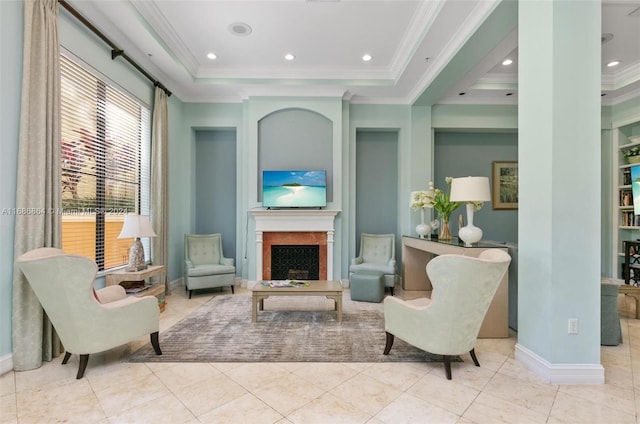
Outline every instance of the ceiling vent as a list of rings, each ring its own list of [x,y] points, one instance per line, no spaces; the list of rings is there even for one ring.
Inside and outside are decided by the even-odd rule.
[[[252,33],[252,29],[248,24],[241,22],[235,22],[237,23],[233,23],[228,26],[228,30],[233,34],[239,36],[247,36]]]

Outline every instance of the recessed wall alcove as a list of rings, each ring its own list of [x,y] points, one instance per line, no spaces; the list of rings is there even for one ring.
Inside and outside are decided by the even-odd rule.
[[[323,170],[327,172],[327,202],[333,202],[333,183],[334,179],[333,170],[333,162],[334,124],[329,118],[316,111],[300,108],[285,108],[269,113],[258,121],[258,128],[257,201],[262,202],[262,170]]]

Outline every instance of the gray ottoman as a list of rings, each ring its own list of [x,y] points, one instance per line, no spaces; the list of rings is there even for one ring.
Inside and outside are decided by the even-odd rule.
[[[384,273],[371,271],[367,272],[362,271],[357,273],[352,274],[350,281],[351,300],[358,301],[374,302],[378,303],[381,302],[384,297],[385,286],[384,283]]]
[[[613,346],[622,343],[621,325],[617,309],[618,293],[619,292],[617,284],[603,284],[601,286],[601,345]]]

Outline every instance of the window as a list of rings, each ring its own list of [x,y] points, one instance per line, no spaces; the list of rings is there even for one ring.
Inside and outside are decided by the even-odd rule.
[[[101,271],[128,263],[128,252],[133,239],[117,239],[122,227],[126,213],[148,214],[149,207],[150,131],[148,107],[93,72],[81,67],[69,58],[61,56],[61,140],[62,230],[62,247],[64,251],[93,258]],[[151,250],[145,246],[146,254]]]

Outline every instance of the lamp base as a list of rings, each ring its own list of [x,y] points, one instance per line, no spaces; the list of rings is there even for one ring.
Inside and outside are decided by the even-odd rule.
[[[144,258],[144,249],[142,244],[140,238],[136,238],[130,249],[129,254],[129,260],[128,265],[124,270],[131,272],[140,271],[148,268]]]
[[[465,242],[465,247],[471,247],[473,243],[479,242],[482,238],[483,233],[481,229],[472,225],[467,225],[467,226],[460,228],[458,235],[461,240]]]

